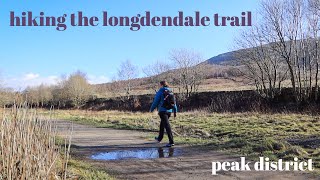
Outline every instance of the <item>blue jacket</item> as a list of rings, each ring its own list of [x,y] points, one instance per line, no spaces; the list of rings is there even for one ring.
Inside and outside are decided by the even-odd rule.
[[[154,111],[155,108],[158,108],[158,112],[168,112],[173,113],[171,112],[175,112],[179,111],[177,109],[176,103],[173,109],[167,110],[166,108],[162,107],[164,101],[164,97],[163,96],[164,90],[169,90],[171,89],[167,87],[163,87],[159,89],[154,98],[154,100],[151,106],[150,111],[150,112]]]

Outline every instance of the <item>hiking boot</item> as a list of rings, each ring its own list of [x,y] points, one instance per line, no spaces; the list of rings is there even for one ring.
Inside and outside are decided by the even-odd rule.
[[[175,145],[170,143],[169,143],[165,146],[167,147],[171,147]]]
[[[158,143],[162,142],[158,140],[158,137],[155,137],[155,139]]]

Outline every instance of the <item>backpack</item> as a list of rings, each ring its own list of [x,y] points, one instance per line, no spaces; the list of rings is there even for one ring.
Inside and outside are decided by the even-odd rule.
[[[173,109],[176,103],[175,102],[175,97],[172,91],[168,90],[164,90],[163,95],[164,100],[163,103],[162,107],[163,107],[168,110]]]

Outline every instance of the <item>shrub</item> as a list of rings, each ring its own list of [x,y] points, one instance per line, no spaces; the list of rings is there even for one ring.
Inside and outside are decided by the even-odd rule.
[[[39,119],[34,112],[30,111],[26,108],[18,108],[14,107],[8,114],[5,110],[3,116],[0,120],[0,179],[35,179],[33,180],[42,179],[62,179],[66,177],[66,166],[68,159],[68,154],[65,154],[65,158],[60,159],[60,148],[55,145],[56,140],[54,135],[56,135],[50,122]],[[58,161],[63,163],[62,168],[58,166]]]

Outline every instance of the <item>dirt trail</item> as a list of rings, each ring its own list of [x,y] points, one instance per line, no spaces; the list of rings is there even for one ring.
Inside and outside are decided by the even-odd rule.
[[[71,154],[94,165],[105,169],[110,174],[120,179],[179,179],[183,180],[190,179],[221,179],[225,180],[232,179],[266,179],[270,180],[287,179],[293,180],[320,179],[309,174],[288,172],[259,172],[255,171],[239,172],[218,172],[217,176],[211,175],[212,162],[217,161],[239,161],[238,157],[231,157],[218,152],[202,148],[195,148],[184,146],[175,146],[174,150],[179,155],[168,158],[142,159],[110,160],[112,161],[98,160],[92,160],[90,157],[95,154],[103,152],[111,152],[119,150],[123,150],[158,149],[166,144],[159,144],[146,138],[147,134],[142,132],[123,130],[119,130],[103,128],[97,128],[89,126],[77,124],[73,124],[73,134],[72,143],[74,147]],[[59,134],[62,135],[67,134],[71,123],[67,121],[60,120],[56,121]]]

